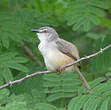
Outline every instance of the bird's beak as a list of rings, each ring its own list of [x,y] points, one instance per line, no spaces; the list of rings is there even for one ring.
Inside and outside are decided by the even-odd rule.
[[[32,32],[40,33],[40,31],[36,29],[31,29],[31,33]]]

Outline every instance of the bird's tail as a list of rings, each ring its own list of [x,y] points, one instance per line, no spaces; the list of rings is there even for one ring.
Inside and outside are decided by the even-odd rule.
[[[91,90],[91,89],[89,85],[88,84],[88,83],[85,78],[82,74],[77,66],[76,65],[75,69],[77,73],[78,73],[81,80],[82,80],[83,84],[87,90],[88,94]]]

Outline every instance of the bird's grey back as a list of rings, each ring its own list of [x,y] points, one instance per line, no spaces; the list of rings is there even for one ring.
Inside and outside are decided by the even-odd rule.
[[[56,40],[57,47],[61,52],[69,56],[70,57],[71,57],[76,60],[79,59],[79,53],[76,46],[73,44],[63,39],[59,38]]]

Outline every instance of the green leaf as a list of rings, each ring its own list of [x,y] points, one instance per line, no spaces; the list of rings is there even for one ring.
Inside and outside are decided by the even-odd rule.
[[[76,23],[76,21],[77,19],[83,17],[81,15],[77,15],[72,17],[71,17],[67,24],[68,25],[74,25],[72,24]]]
[[[87,37],[93,39],[94,40],[103,39],[105,36],[102,34],[89,33],[88,32]]]
[[[0,56],[0,63],[1,63],[10,59],[14,58],[17,54],[15,51],[15,53],[13,52],[5,52],[1,55]]]
[[[44,80],[51,81],[60,81],[59,76],[56,74],[46,74],[48,75],[44,75],[43,78]]]
[[[48,93],[49,94],[48,99],[48,101],[52,101],[62,98],[71,97],[75,96],[78,89],[78,86],[82,85],[81,84],[81,82],[78,75],[73,73],[75,71],[73,71],[70,73],[67,72],[60,75],[54,74],[44,75],[44,81],[45,79],[43,87],[44,86],[45,88],[45,93]]]
[[[74,106],[75,103],[78,102],[79,102],[79,100],[83,97],[85,96],[79,96],[74,98],[73,98],[68,105],[68,110],[73,110]]]
[[[68,110],[81,110],[81,109],[86,101],[87,101],[89,96],[85,95],[87,96],[77,96],[77,97],[72,99],[69,104],[68,106]]]
[[[9,82],[13,80],[14,79],[12,74],[9,68],[7,67],[6,67],[2,69],[2,74],[6,82]]]
[[[68,80],[63,80],[62,82],[62,86],[70,86],[68,87],[73,86],[73,87],[76,86],[81,85],[81,80],[77,79],[73,80],[75,79],[71,80],[72,79]]]
[[[74,93],[70,93],[66,92],[66,93],[61,94],[61,98],[68,98],[76,96],[76,93],[72,92]]]
[[[90,12],[96,15],[96,16],[103,17],[105,16],[104,10],[103,12],[101,9],[93,7],[90,7]]]
[[[51,102],[61,98],[68,98],[66,97],[70,98],[68,97],[73,97],[77,94],[73,93],[66,93],[62,92],[64,93],[55,93],[49,96],[48,96],[47,100],[49,101],[47,102]]]
[[[98,25],[100,21],[99,20],[95,15],[90,14],[89,13],[88,18],[93,24]]]
[[[20,44],[21,43],[22,44],[23,37],[22,39],[20,35],[18,34],[20,33],[13,34],[12,32],[10,35],[9,33],[9,37],[13,40],[14,43],[14,41]]]
[[[73,110],[81,110],[81,109],[86,101],[88,100],[88,96],[84,96],[86,97],[82,97],[76,105],[75,103]]]
[[[4,80],[3,77],[0,77],[0,86],[4,84]],[[0,71],[2,72],[1,68]],[[2,76],[1,73],[0,76]]]
[[[104,100],[106,101],[103,101],[101,105],[100,110],[108,110],[108,100]]]
[[[16,63],[27,63],[28,62],[28,58],[24,57],[15,57],[14,60]]]
[[[64,108],[60,108],[57,110],[67,110]]]
[[[109,77],[111,76],[111,72],[109,72],[105,74],[106,77],[110,76]]]
[[[83,17],[79,18],[78,19],[76,22],[78,22],[73,26],[73,30],[76,31],[77,30],[83,25],[84,21],[85,18]]]
[[[48,93],[55,93],[63,91],[61,89],[61,87],[56,87],[52,88],[49,92],[48,90]]]
[[[95,25],[99,25],[100,22],[98,17],[99,17],[103,18],[105,15],[105,11],[102,9],[108,9],[108,5],[107,7],[106,2],[98,0],[95,1],[91,0],[90,1],[86,0],[78,0],[76,1],[76,0],[69,3],[69,4],[65,15],[66,19],[68,22],[67,24],[69,25],[73,25],[73,28],[72,28],[75,32],[75,30],[79,30],[79,29],[83,30],[87,32],[88,31]]]
[[[73,93],[77,91],[78,88],[73,85],[74,86],[65,86],[61,87],[61,90],[64,92],[73,92]]]
[[[97,0],[95,1],[92,0],[91,3],[91,5],[97,7],[105,9],[108,9],[108,7],[106,3],[102,1]]]
[[[96,110],[97,108],[98,103],[99,105],[100,99],[98,99],[94,96],[90,96],[86,103],[84,105],[83,110]]]
[[[101,84],[99,83],[103,81],[107,79],[105,77],[101,77],[99,78],[98,78],[89,83],[92,88],[93,88],[99,84]]]
[[[111,20],[104,18],[99,17],[98,19],[100,20],[100,24],[102,27],[106,27],[110,29],[111,29]]]
[[[9,48],[9,39],[7,35],[3,34],[1,38],[3,46],[6,48]]]
[[[71,72],[66,72],[60,75],[60,79],[63,80],[68,81],[72,80],[76,80],[80,77],[73,71]]]
[[[49,82],[44,82],[44,87],[57,87],[61,85],[61,82],[59,80],[58,82],[54,81],[53,82],[51,81],[47,81]]]
[[[86,22],[83,24],[84,28],[83,27],[84,31],[86,31],[87,33],[87,30],[88,32],[91,26],[89,25],[91,25],[89,20],[86,19]]]
[[[111,90],[108,90],[104,92],[103,95],[104,97],[108,97],[111,96]]]
[[[37,105],[36,103],[35,109],[42,110],[57,110],[56,106],[46,103],[38,103]]]
[[[8,67],[13,69],[18,70],[23,72],[27,72],[25,73],[29,72],[29,69],[26,67],[20,64],[15,64],[17,63],[13,64],[15,63],[11,64],[11,62],[9,66],[8,64]]]
[[[111,63],[110,59],[111,61],[110,53],[111,55],[111,49],[108,49],[108,50],[103,53],[105,54],[102,54],[96,57],[91,60],[92,61],[91,64],[92,65],[91,68],[92,72],[96,74],[97,73],[104,73],[102,72],[107,71],[108,68],[110,68]],[[111,37],[110,36],[106,36],[104,39],[104,37],[101,39],[96,40],[94,44],[95,44],[94,47],[94,52],[97,51],[98,51],[102,48],[109,45],[111,43],[110,40],[111,42]]]
[[[54,93],[56,94],[51,94],[53,95],[48,96],[47,101],[50,102],[54,101],[61,98],[62,93]]]
[[[16,110],[27,110],[26,103],[27,102],[19,102],[13,101],[12,103],[8,103],[4,109],[5,110],[11,110],[9,109]]]
[[[4,88],[3,90],[0,90],[0,104],[5,104],[7,102],[9,94],[10,94],[10,91],[9,90]]]

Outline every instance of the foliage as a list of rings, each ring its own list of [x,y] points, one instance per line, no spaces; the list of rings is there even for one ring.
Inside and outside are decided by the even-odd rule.
[[[67,13],[68,15],[67,14],[68,25],[76,24],[73,27],[74,30],[78,30],[79,28],[83,26],[83,30],[85,31],[89,31],[89,29],[91,29],[93,25],[98,25],[100,21],[99,18],[100,17],[104,17],[105,15],[104,11],[101,9],[108,9],[108,7],[105,3],[105,2],[99,0],[93,1],[95,0],[88,0],[90,1],[84,0],[76,0],[76,1],[69,3],[69,8]]]
[[[0,0],[0,5],[1,9],[0,14],[0,85],[2,85],[13,80],[19,79],[25,76],[25,75],[33,73],[33,72],[46,70],[46,68],[42,67],[36,63],[38,61],[44,64],[43,59],[40,53],[37,48],[39,41],[36,36],[29,31],[34,28],[39,28],[43,26],[49,26],[54,27],[62,38],[67,40],[75,44],[79,48],[81,57],[98,51],[111,43],[111,0]],[[31,79],[26,80],[19,84],[0,90],[0,110],[110,110],[111,108],[111,60],[111,49],[108,50],[96,57],[82,63],[81,71],[88,81],[89,85],[91,86],[92,90],[90,94],[87,93],[82,83],[77,74],[73,71],[68,73],[56,74],[39,75]],[[34,55],[37,61],[32,61],[25,49],[24,46],[28,47]]]
[[[50,102],[54,101],[58,99],[72,97],[76,96],[78,88],[79,85],[80,87],[81,83],[81,82],[77,74],[71,73],[65,73],[58,76],[57,74],[50,74],[45,76],[44,79],[45,81],[43,86],[45,87],[45,92],[48,94],[50,95],[47,97],[48,102],[49,101]]]
[[[68,110],[81,110],[81,108],[84,110],[90,110],[88,109],[93,110],[107,110],[111,109],[110,103],[111,97],[110,92],[111,88],[110,83],[111,85],[111,80],[109,80],[105,83],[101,84],[103,83],[100,83],[101,79],[97,79],[93,81],[93,84],[97,83],[98,80],[99,85],[96,84],[97,86],[93,88],[90,94],[83,95],[79,95],[75,98],[74,98],[70,101],[68,106]]]

